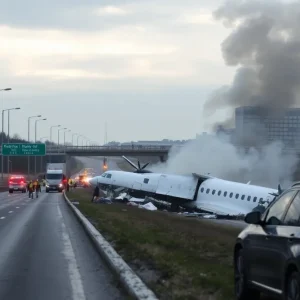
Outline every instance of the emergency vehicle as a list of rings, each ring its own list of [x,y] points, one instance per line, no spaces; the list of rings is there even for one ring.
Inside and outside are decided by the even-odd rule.
[[[13,193],[15,191],[20,191],[23,193],[25,193],[27,189],[26,184],[26,180],[24,176],[20,175],[12,175],[14,176],[10,176],[8,184],[9,188],[9,193]]]

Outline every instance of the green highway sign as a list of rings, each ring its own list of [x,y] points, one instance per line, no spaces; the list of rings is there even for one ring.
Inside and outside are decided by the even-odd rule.
[[[7,143],[2,145],[2,155],[5,156],[45,156],[46,154],[46,145],[44,144],[33,144],[27,143],[29,144],[17,143]]]

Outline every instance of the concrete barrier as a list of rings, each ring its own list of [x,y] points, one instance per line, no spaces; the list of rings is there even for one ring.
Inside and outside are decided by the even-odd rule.
[[[76,216],[95,245],[102,258],[106,261],[108,265],[119,279],[123,286],[130,296],[138,300],[159,300],[155,295],[143,282],[126,263],[121,257],[113,248],[104,238],[99,232],[87,219],[70,201],[64,191],[64,198],[69,206],[75,214]]]

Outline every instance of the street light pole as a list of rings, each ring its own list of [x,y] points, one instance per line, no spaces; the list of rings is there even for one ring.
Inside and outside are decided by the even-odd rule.
[[[42,119],[39,119],[35,120],[35,144],[37,141],[37,122],[47,120],[46,118]],[[34,173],[36,177],[36,155],[35,157],[35,173]]]
[[[68,130],[64,132],[64,146],[66,146],[66,141],[65,140],[66,134],[67,132],[71,132],[71,130]]]
[[[10,111],[13,110],[20,110],[20,108],[19,107],[15,108],[6,109],[8,112],[8,143],[10,142],[10,138],[9,136],[10,132],[9,128],[10,130]],[[9,173],[10,166],[10,160],[9,158],[11,157],[7,156],[7,165],[8,175],[10,172]]]
[[[51,126],[50,129],[50,143],[52,143],[52,129],[55,128],[62,126],[60,125],[53,125],[55,126]],[[50,155],[49,160],[51,163],[51,157]]]
[[[28,143],[30,143],[30,120],[33,118],[38,118],[42,116],[40,115],[34,115],[36,116],[32,116],[28,117]],[[30,175],[30,156],[28,156],[28,178]]]
[[[79,138],[83,136],[79,135],[77,137],[77,146],[78,148]]]
[[[58,145],[59,147],[59,143],[60,131],[62,130],[66,130],[68,128],[62,128],[58,130]]]
[[[3,104],[3,97],[2,99],[2,129],[1,146],[3,150],[3,148],[2,144],[3,146],[4,136],[4,112],[3,107],[4,109]],[[2,181],[4,177],[3,171],[4,173],[4,160],[2,150],[1,152],[1,165],[2,177]],[[0,89],[0,91],[10,91],[13,89],[9,88],[4,88],[6,89]]]
[[[77,135],[79,134],[76,133],[72,134],[72,146],[74,146],[74,136],[79,136]]]
[[[41,156],[40,165],[40,171],[42,174],[43,170],[43,156]],[[48,137],[41,137],[40,139],[43,144],[43,139],[45,139],[44,145],[45,143],[46,145],[46,139],[48,139]]]

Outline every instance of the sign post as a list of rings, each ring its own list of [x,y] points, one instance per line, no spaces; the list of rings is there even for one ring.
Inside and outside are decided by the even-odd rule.
[[[2,155],[5,156],[45,156],[46,154],[46,145],[44,144],[34,144],[24,143],[26,144],[20,143],[5,143],[7,144],[2,144]]]

